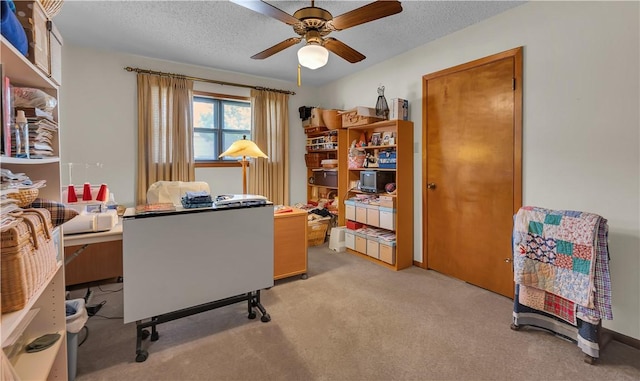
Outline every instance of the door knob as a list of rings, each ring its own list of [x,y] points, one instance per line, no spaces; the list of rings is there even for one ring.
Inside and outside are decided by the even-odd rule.
[[[432,190],[436,188],[436,184],[434,183],[428,183],[427,185],[427,189],[431,189]]]
[[[505,257],[504,262],[509,263],[511,262],[511,258],[506,258]]]

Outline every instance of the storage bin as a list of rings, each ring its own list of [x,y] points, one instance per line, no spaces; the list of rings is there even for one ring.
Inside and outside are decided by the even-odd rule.
[[[356,230],[360,229],[364,227],[364,224],[355,221],[349,220],[347,220],[346,224],[347,228],[352,230]]]
[[[379,198],[379,202],[378,202],[380,207],[395,208],[396,198],[392,196],[380,195]]]
[[[392,241],[380,240],[379,243],[379,259],[391,265],[395,265],[396,255],[396,242]]]
[[[338,179],[338,170],[313,170],[313,176],[314,180],[313,184],[316,185],[331,187],[337,187]]]
[[[319,108],[313,108],[311,111],[310,123],[311,127],[325,127],[325,125],[322,117],[322,113],[323,109]]]
[[[396,151],[380,151],[378,157],[378,162],[379,168],[394,169],[396,168]]]
[[[366,220],[367,225],[378,227],[379,227],[379,206],[377,205],[373,205],[369,204],[366,208],[366,212],[367,216]]]
[[[29,46],[27,57],[31,62],[49,76],[50,71],[49,66],[49,57],[47,21],[47,16],[39,1],[15,1],[16,14],[27,35]]]
[[[355,206],[355,202],[352,200],[346,200],[344,201],[345,205],[345,219],[355,221],[356,217]]]
[[[354,233],[355,237],[355,250],[361,253],[366,254],[367,252],[367,240],[364,234],[363,234],[356,232]]]
[[[346,248],[353,250],[355,250],[355,233],[354,231],[349,229],[345,229],[345,244]]]
[[[377,237],[372,236],[368,236],[366,237],[367,241],[367,249],[366,254],[371,257],[378,259],[379,257],[379,242]]]
[[[355,210],[356,214],[355,219],[358,222],[365,224],[367,223],[367,211],[366,204],[365,204],[357,202],[355,204]]]
[[[390,230],[395,230],[396,224],[395,220],[396,214],[396,209],[383,207],[379,207],[379,220],[380,224],[379,227]]]

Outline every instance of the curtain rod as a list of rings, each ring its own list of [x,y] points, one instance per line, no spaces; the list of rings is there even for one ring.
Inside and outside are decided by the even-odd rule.
[[[294,95],[297,93],[287,90],[275,89],[257,86],[248,85],[228,82],[220,81],[197,77],[188,76],[180,74],[156,71],[129,67],[125,67],[124,70],[131,72],[141,73],[161,76],[165,76],[181,78],[187,79],[195,81],[204,82],[237,87],[249,88],[257,90],[262,90]]]

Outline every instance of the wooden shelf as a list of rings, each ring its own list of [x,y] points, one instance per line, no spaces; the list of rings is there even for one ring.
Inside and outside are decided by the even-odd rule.
[[[36,165],[54,163],[59,163],[61,158],[57,157],[51,157],[39,159],[32,159],[20,158],[4,156],[0,156],[0,161],[4,164],[11,164],[32,165]]]
[[[345,176],[340,181],[339,194],[345,195],[349,193],[387,196],[395,199],[395,231],[396,236],[395,249],[395,265],[391,264],[353,249],[347,248],[347,252],[354,254],[387,268],[397,271],[412,266],[414,253],[413,244],[414,229],[413,224],[414,215],[413,170],[413,123],[409,121],[393,120],[386,120],[365,125],[348,127],[346,141],[350,142],[361,138],[363,133],[368,142],[373,133],[393,133],[395,141],[394,145],[380,145],[363,147],[366,151],[392,149],[396,154],[396,168],[381,168],[377,167],[359,168],[348,168],[348,147],[339,151],[340,168],[344,168]],[[384,192],[370,193],[351,188],[350,184],[359,181],[361,172],[367,170],[395,173],[396,190],[394,194],[388,194]],[[379,227],[376,223],[369,226]]]
[[[52,231],[58,257],[57,267],[29,299],[23,309],[1,315],[0,334],[4,346],[6,339],[22,335],[28,342],[47,333],[57,332],[61,335],[60,339],[46,350],[34,353],[27,353],[23,351],[12,360],[8,370],[21,380],[40,380],[51,379],[64,380],[68,378],[67,361],[64,267],[62,256],[62,238],[59,227]],[[33,64],[2,36],[0,40],[0,61],[2,65],[2,75],[8,78],[12,86],[37,88],[54,97],[59,102],[53,113],[54,120],[58,121],[58,111],[60,106],[59,87],[48,75]],[[39,190],[39,198],[60,202],[61,198],[61,184],[60,137],[57,133],[52,140],[53,153],[59,156],[37,159],[29,159],[4,156],[0,156],[0,166],[16,173],[25,173],[32,181],[45,180],[47,185]],[[39,25],[45,31],[45,25]],[[8,191],[3,189],[2,195]]]

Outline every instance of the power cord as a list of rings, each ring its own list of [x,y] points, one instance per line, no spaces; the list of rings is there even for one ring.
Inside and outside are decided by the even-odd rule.
[[[106,300],[98,304],[87,305],[86,307],[89,317],[91,317],[97,314],[98,312],[102,307],[102,306],[106,304]]]

